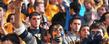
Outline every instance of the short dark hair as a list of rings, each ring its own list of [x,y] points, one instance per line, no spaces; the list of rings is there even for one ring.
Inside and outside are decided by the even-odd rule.
[[[70,19],[70,24],[76,19],[77,19],[81,20],[79,16],[78,15],[74,16],[74,17]]]
[[[70,26],[70,25],[73,21],[77,19],[81,21],[80,17],[77,15],[74,16],[74,17],[70,19],[69,24],[69,31],[71,31]]]
[[[104,30],[103,30],[101,26],[100,28],[100,23],[93,23],[90,27],[90,31],[91,31],[95,29],[101,29],[104,35]]]
[[[78,0],[73,1],[75,2],[70,3],[70,9],[74,9],[74,11],[75,13],[79,13],[80,9],[80,3],[79,5]]]
[[[36,12],[32,12],[31,14],[30,12],[29,19],[33,18],[31,17],[33,16],[40,16],[40,14]]]
[[[105,21],[107,13],[108,15],[109,13],[109,12],[104,13],[101,17],[100,20],[100,22],[101,22]]]
[[[20,44],[20,38],[17,36],[19,35],[17,35],[13,33],[14,34],[8,34],[7,36],[10,41],[14,44]]]
[[[14,33],[12,33],[7,35],[1,34],[0,33],[0,38],[1,42],[8,40],[9,40],[14,44],[20,44],[20,38],[18,37],[19,36]]]
[[[100,23],[93,23],[90,27],[91,30],[96,29],[103,29],[100,27]]]
[[[52,24],[49,28],[49,32],[52,36],[52,33],[54,29],[57,30],[58,28],[62,27],[61,30],[62,28],[61,32],[62,30],[63,32],[63,27],[61,26],[63,25],[61,25],[57,23],[58,24]]]
[[[80,32],[81,31],[83,27],[91,27],[87,25],[82,25],[79,31]]]

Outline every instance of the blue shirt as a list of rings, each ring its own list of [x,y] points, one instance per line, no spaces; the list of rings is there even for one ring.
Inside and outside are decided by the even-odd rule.
[[[79,16],[83,17],[85,13],[86,9],[83,3],[80,8],[79,15]]]

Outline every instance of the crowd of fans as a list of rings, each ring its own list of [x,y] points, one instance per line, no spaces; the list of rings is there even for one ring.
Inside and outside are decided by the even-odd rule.
[[[0,0],[0,44],[109,44],[109,0]],[[25,2],[26,1],[28,2]]]

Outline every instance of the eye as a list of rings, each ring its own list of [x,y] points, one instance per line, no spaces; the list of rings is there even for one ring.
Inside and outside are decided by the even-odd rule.
[[[62,31],[62,28],[60,28],[59,31]]]
[[[10,18],[10,20],[13,20],[13,18]]]
[[[40,20],[40,18],[37,18],[37,20]]]
[[[56,27],[55,29],[54,27],[53,31],[57,31]]]
[[[36,18],[31,18],[34,20],[36,20]]]
[[[80,23],[77,24],[80,25]]]
[[[80,25],[80,23],[73,23],[76,25]]]
[[[96,33],[96,31],[92,31],[91,30],[92,34]]]

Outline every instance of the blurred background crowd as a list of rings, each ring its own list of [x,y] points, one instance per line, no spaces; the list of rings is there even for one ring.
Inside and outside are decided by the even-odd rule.
[[[109,44],[109,0],[0,0],[0,44]]]

